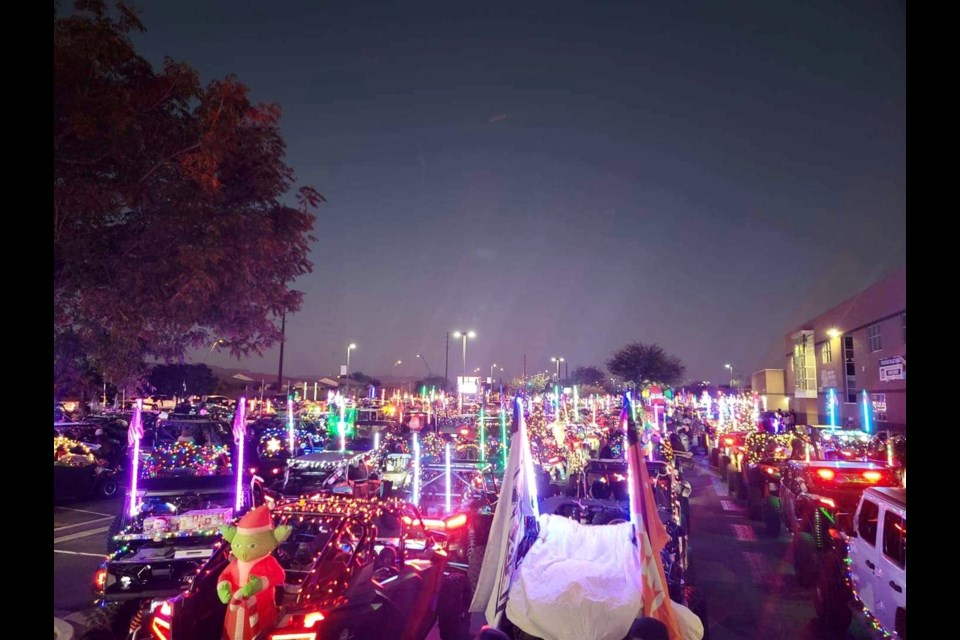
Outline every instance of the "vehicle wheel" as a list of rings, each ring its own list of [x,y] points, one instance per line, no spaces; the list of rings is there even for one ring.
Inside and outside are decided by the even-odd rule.
[[[761,488],[757,486],[756,482],[751,480],[750,484],[747,487],[746,492],[747,510],[748,518],[752,520],[762,520],[763,494]]]
[[[115,478],[107,478],[100,482],[97,488],[97,495],[101,498],[111,498],[117,493],[118,485]]]
[[[591,524],[596,525],[617,524],[630,521],[624,517],[623,514],[612,511],[605,511],[597,514],[592,520]]]
[[[761,510],[761,517],[765,527],[764,531],[768,537],[779,537],[781,530],[781,525],[780,502],[778,498],[770,496],[762,503]]]
[[[108,530],[106,538],[106,549],[108,554],[113,554],[121,545],[113,540],[114,536],[120,534],[123,528],[123,514],[118,514],[112,522]]]
[[[709,630],[707,614],[706,600],[702,589],[692,586],[687,586],[684,590],[684,603],[700,620],[703,626],[703,633],[702,640],[709,640]]]
[[[469,581],[466,575],[459,573],[451,573],[443,577],[437,603],[439,633],[441,640],[467,640],[469,636],[469,627],[470,619],[468,610],[470,595]]]
[[[737,471],[736,498],[740,500],[747,500],[747,485],[743,475],[741,471]]]
[[[793,545],[793,555],[794,567],[797,577],[798,582],[801,587],[808,587],[813,585],[816,581],[819,556],[814,538],[809,532],[801,532],[794,536]]]
[[[728,465],[726,469],[727,481],[729,495],[733,496],[738,493],[739,483],[739,473],[732,465]]]
[[[92,623],[84,634],[80,636],[81,640],[98,640],[110,638],[127,638],[131,632],[131,621],[140,610],[141,600],[132,600],[121,603],[109,603],[90,618]]]
[[[847,581],[847,574],[848,570],[843,552],[839,551],[833,551],[826,556],[816,580],[816,588],[814,594],[814,606],[819,622],[826,631],[833,632],[840,632],[845,630],[849,627],[852,617],[852,612],[849,606],[853,596]]]

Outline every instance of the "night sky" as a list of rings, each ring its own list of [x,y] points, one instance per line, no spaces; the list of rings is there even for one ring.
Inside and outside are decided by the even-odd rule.
[[[529,371],[548,369],[551,354],[576,364],[603,364],[614,349],[632,340],[655,342],[684,359],[690,378],[725,381],[724,362],[744,372],[784,365],[782,336],[787,330],[853,294],[905,262],[905,8],[899,3],[874,1],[754,2],[403,2],[238,2],[234,0],[140,0],[146,33],[135,37],[140,51],[157,64],[166,55],[196,66],[204,82],[233,73],[251,88],[254,100],[280,103],[289,161],[301,183],[313,185],[330,201],[319,210],[312,273],[295,283],[306,294],[302,311],[288,319],[285,374],[334,374],[349,341],[358,343],[350,368],[372,374],[391,373],[417,375],[427,371],[413,356],[423,353],[434,372],[443,372],[444,332],[466,327],[479,333],[468,349],[469,368],[505,364],[505,376],[518,375],[526,352]],[[198,353],[195,361],[276,372],[277,352],[239,364],[223,354]],[[451,377],[461,372],[458,342],[451,346]]]

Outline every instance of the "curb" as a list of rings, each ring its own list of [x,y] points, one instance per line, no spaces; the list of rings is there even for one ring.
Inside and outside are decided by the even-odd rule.
[[[54,617],[54,634],[55,640],[72,640],[74,633],[72,625],[61,618]]]

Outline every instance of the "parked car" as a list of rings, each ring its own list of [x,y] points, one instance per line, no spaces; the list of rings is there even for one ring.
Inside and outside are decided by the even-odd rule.
[[[824,563],[818,576],[814,598],[814,605],[819,622],[830,631],[844,631],[849,625],[854,614],[863,621],[866,628],[874,631],[876,636],[901,640],[906,639],[906,490],[901,488],[871,488],[862,494],[848,533],[842,537],[846,545],[838,545],[837,551]]]

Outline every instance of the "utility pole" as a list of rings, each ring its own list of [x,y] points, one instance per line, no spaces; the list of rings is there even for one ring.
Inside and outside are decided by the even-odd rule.
[[[565,371],[565,379],[569,381],[569,361],[565,361],[564,365]]]
[[[449,379],[448,377],[449,357],[449,343],[450,333],[449,330],[446,334],[445,364],[445,370],[444,368],[445,373],[444,377],[448,384]]]
[[[285,310],[281,317],[281,335],[279,359],[279,365],[277,381],[278,393],[282,387],[282,380],[283,364],[284,352],[285,330]]]

